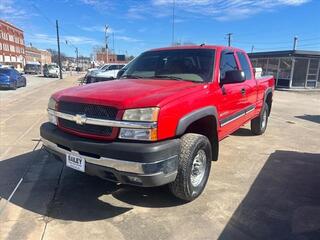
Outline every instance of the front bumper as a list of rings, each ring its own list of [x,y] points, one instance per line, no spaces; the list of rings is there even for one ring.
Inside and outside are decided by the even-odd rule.
[[[174,181],[176,177],[179,159],[180,143],[179,139],[170,140],[154,143],[115,142],[104,142],[87,139],[76,136],[63,132],[54,125],[50,123],[44,123],[40,129],[40,133],[45,149],[57,156],[65,162],[66,154],[72,154],[84,158],[86,163],[85,168],[86,173],[97,176],[101,178],[126,184],[147,187],[160,186]]]
[[[14,82],[1,82],[0,84],[0,88],[13,88],[14,86]]]

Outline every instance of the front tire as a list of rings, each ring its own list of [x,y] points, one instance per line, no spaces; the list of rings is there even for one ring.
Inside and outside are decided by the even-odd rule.
[[[181,146],[179,160],[178,173],[175,181],[169,184],[169,188],[173,195],[185,201],[191,201],[197,198],[203,191],[205,187],[210,173],[212,157],[212,153],[211,146],[210,142],[207,137],[199,134],[195,134],[189,133],[182,136],[181,141]]]
[[[257,117],[252,120],[251,121],[251,132],[256,135],[262,135],[265,131],[267,127],[269,112],[269,108],[267,104],[265,102],[264,105],[258,117]]]
[[[10,89],[15,90],[17,89],[17,81],[15,81],[13,87]]]

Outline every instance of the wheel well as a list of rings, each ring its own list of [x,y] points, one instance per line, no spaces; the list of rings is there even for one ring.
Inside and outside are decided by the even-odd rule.
[[[189,125],[185,131],[184,134],[189,133],[195,133],[200,134],[206,136],[209,140],[211,144],[212,150],[212,155],[213,161],[217,161],[218,159],[219,144],[217,130],[217,121],[215,117],[213,116],[207,116],[197,120]]]
[[[266,102],[268,106],[269,110],[269,113],[268,113],[270,116],[272,105],[272,93],[268,93],[267,97],[266,98]]]

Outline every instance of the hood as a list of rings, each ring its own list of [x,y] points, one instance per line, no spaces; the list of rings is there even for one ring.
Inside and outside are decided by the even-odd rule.
[[[56,93],[53,97],[59,100],[82,102],[113,106],[119,109],[125,109],[132,108],[162,106],[171,101],[196,91],[203,89],[204,84],[185,81],[165,80],[139,79],[122,79],[79,86],[70,88]]]
[[[115,71],[120,71],[118,70],[107,70],[105,71],[101,71],[96,73],[95,76],[98,77],[104,77],[108,76],[113,75]]]
[[[57,68],[52,68],[48,70],[48,72],[52,72],[55,73],[59,71],[59,69]]]
[[[90,71],[86,74],[89,76],[96,76],[98,73],[103,72],[99,69],[94,70]]]

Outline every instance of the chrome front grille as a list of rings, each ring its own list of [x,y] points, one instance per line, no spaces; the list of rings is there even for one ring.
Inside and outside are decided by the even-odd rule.
[[[58,105],[59,112],[74,115],[82,115],[88,118],[93,118],[107,120],[115,120],[118,112],[117,108],[107,106],[91,104],[74,102],[60,101]],[[93,135],[103,136],[107,137],[111,135],[113,128],[108,126],[102,126],[90,124],[77,124],[76,122],[61,118],[59,118],[59,126],[63,128],[67,129],[81,133]]]

